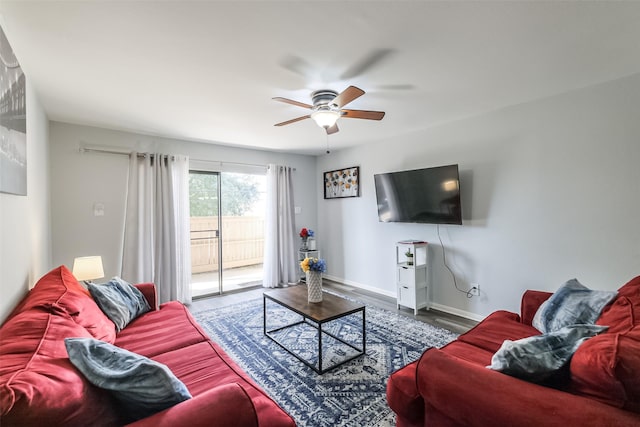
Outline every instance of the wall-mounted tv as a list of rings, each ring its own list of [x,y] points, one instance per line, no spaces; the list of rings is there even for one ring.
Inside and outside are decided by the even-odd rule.
[[[401,171],[374,175],[379,221],[384,222],[398,222],[444,224],[462,224],[460,191],[458,165],[447,165],[438,167]]]

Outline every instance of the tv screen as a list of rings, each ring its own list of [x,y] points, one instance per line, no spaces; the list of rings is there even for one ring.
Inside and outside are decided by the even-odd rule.
[[[461,206],[458,165],[445,166],[378,174],[374,175],[379,221],[384,222],[397,222],[447,224],[462,224]]]

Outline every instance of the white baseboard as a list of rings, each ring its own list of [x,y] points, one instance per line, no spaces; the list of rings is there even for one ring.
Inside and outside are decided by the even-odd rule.
[[[448,306],[436,303],[431,303],[430,306],[432,309],[451,314],[461,317],[469,319],[475,321],[481,321],[486,317],[480,315],[463,310]]]
[[[396,292],[392,291],[388,291],[347,280],[324,273],[324,277],[335,282],[357,288],[369,291],[370,292],[393,298],[397,298]],[[483,320],[485,316],[480,315],[448,306],[432,302],[429,306],[433,309],[475,321],[479,321]]]
[[[365,290],[382,295],[396,299],[395,298],[397,297],[396,292],[392,291],[388,291],[373,287],[365,285],[360,283],[347,280],[334,276],[329,275],[327,274],[322,275],[329,280],[342,284]]]

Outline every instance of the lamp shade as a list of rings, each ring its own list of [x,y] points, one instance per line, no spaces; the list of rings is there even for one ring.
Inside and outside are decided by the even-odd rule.
[[[336,111],[328,109],[320,109],[311,113],[311,118],[315,121],[317,125],[324,128],[328,128],[333,126],[336,122],[340,116],[340,113]]]
[[[103,266],[101,256],[88,256],[84,257],[79,257],[75,258],[73,268],[73,275],[80,281],[87,281],[104,277]]]

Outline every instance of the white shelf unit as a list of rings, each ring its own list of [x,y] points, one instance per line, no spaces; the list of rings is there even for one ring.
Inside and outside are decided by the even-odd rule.
[[[300,249],[298,252],[298,265],[301,276],[300,277],[300,281],[306,283],[306,273],[299,267],[299,263],[305,259],[306,258],[320,258],[320,251],[318,250],[306,250]]]
[[[425,308],[429,310],[429,281],[428,250],[428,243],[420,241],[405,241],[396,243],[396,274],[397,296],[397,306],[398,310],[402,306],[413,309],[416,316],[419,309]],[[406,255],[407,251],[413,254],[413,263],[410,264]]]

